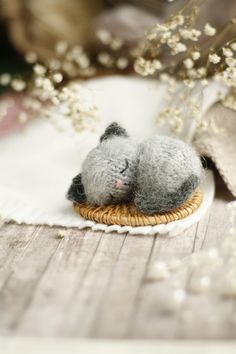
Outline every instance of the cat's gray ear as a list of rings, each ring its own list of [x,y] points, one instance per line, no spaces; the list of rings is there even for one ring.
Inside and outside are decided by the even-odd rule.
[[[116,122],[113,122],[107,127],[104,133],[100,138],[100,142],[105,141],[103,140],[109,139],[113,137],[118,136],[128,137],[127,131]]]
[[[83,184],[82,183],[82,178],[81,173],[75,177],[73,178],[72,183],[68,191],[67,195],[67,199],[75,203],[82,203],[86,202],[86,197]]]

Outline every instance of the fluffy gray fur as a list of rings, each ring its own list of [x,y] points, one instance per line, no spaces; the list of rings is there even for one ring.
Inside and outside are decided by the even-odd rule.
[[[100,140],[100,144],[89,152],[82,166],[82,173],[76,176],[73,180],[67,196],[71,201],[78,203],[85,202],[95,205],[105,205],[133,201],[140,211],[147,214],[151,214],[157,212],[162,212],[176,208],[189,198],[200,183],[202,174],[202,166],[199,156],[193,148],[182,141],[165,136],[155,136],[138,143],[129,138],[127,132],[116,123],[112,123],[107,128]]]

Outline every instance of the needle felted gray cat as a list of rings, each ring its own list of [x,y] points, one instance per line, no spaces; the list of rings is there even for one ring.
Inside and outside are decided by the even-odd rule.
[[[141,212],[148,214],[167,211],[178,207],[190,197],[200,183],[202,172],[202,167],[200,159],[194,149],[182,141],[165,136],[155,136],[138,143],[129,138],[126,130],[116,123],[112,123],[107,128],[101,137],[99,145],[90,151],[82,165],[82,172],[74,178],[67,194],[68,199],[76,203],[81,203],[86,202],[93,205],[104,205],[128,202],[132,201]]]

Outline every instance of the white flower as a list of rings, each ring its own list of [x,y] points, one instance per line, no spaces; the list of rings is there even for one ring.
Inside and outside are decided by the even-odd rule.
[[[171,21],[168,25],[168,26],[171,30],[175,30],[178,26],[180,26],[184,24],[184,16],[182,15],[176,15]]]
[[[162,63],[158,60],[156,59],[152,61],[152,64],[155,70],[160,70],[162,67]]]
[[[168,39],[170,39],[172,37],[172,33],[169,31],[167,31],[163,33],[161,37],[161,43],[166,43]]]
[[[235,67],[236,65],[236,59],[231,57],[227,57],[229,58],[226,58],[226,62],[229,67]]]
[[[90,64],[90,60],[86,54],[83,53],[78,56],[77,57],[75,60],[78,65],[81,69],[86,69],[88,68]]]
[[[99,53],[97,58],[99,63],[107,67],[111,66],[112,65],[112,61],[113,61],[111,56],[110,54],[105,52],[100,52],[102,53]]]
[[[198,77],[198,71],[197,73],[196,69],[195,69],[191,68],[193,69],[188,69],[188,77],[192,79],[197,79]]]
[[[232,42],[234,43],[231,43],[230,48],[231,46],[232,50],[236,51],[236,42]]]
[[[111,49],[116,51],[120,49],[123,45],[123,43],[122,39],[118,38],[114,38],[114,40],[113,38],[110,44],[110,47]]]
[[[13,79],[11,83],[11,85],[14,90],[19,92],[24,90],[26,87],[26,82],[20,79]]]
[[[197,69],[197,72],[201,78],[205,76],[206,76],[207,71],[206,68],[207,67],[201,67]]]
[[[55,73],[53,76],[53,80],[55,83],[59,83],[62,82],[63,78],[62,74],[60,73]]]
[[[49,64],[48,62],[49,68],[49,69],[54,70],[52,71],[59,70],[61,68],[61,64],[60,60],[56,59],[52,58],[54,59],[49,59]]]
[[[233,53],[231,49],[229,48],[225,48],[225,47],[221,50],[223,50],[223,53],[225,57],[232,57],[233,55]]]
[[[207,86],[209,83],[207,79],[202,79],[201,82],[202,86]]]
[[[66,52],[68,48],[68,44],[64,41],[61,41],[57,42],[57,43],[55,47],[55,52],[59,55],[65,54],[65,52]]]
[[[186,52],[185,51],[187,50],[187,46],[184,44],[180,42],[179,43],[178,42],[174,48],[174,53]]]
[[[236,85],[236,68],[234,67],[227,67],[224,71],[218,74],[216,78],[217,78],[217,80],[221,81],[229,87],[235,87]]]
[[[204,33],[208,36],[214,36],[216,33],[216,29],[209,24],[207,23],[204,28]]]
[[[151,75],[155,73],[156,71],[161,69],[162,67],[162,63],[158,60],[157,59],[150,61],[152,60],[147,60],[141,57],[137,59],[134,64],[134,68],[137,73],[143,76]]]
[[[107,30],[105,29],[101,29],[99,30],[98,30],[97,34],[96,34],[98,38],[101,42],[101,43],[106,44],[104,45],[110,44],[110,43],[112,39],[111,33]]]
[[[210,60],[208,61],[214,64],[218,64],[221,60],[221,57],[214,53],[215,54],[210,54],[208,58]]]
[[[179,26],[180,24],[180,26],[184,24],[184,16],[182,15],[177,15],[175,18],[175,19],[178,23]]]
[[[175,50],[175,48],[177,44],[179,41],[179,36],[177,35],[173,35],[173,33],[167,41],[167,45],[174,50]],[[166,43],[164,42],[160,41],[163,43]]]
[[[40,76],[45,74],[46,73],[46,69],[43,65],[37,64],[35,65],[34,65],[33,69],[35,73],[36,74]]]
[[[190,29],[192,30],[185,29],[181,29],[180,32],[181,36],[185,39],[188,39],[194,41],[198,41],[199,36],[200,38],[201,33],[202,32],[196,29]]]
[[[162,73],[161,75],[160,73],[160,78],[161,82],[165,82],[165,83],[169,82],[170,78],[171,80],[170,75],[166,74],[167,73]]]
[[[156,30],[153,29],[152,31],[148,32],[146,36],[149,41],[150,41],[154,40],[157,36],[157,34]]]
[[[164,24],[156,24],[155,26],[156,30],[161,31],[159,32],[164,32],[168,30],[168,27]]]
[[[184,80],[184,84],[188,87],[191,88],[195,87],[195,82],[192,80]]]
[[[146,64],[147,61],[144,58],[140,57],[137,59],[136,60],[134,64],[134,68],[137,73],[143,76],[147,76],[148,74],[148,72]]]
[[[1,75],[0,78],[0,84],[4,86],[8,85],[10,83],[11,79],[11,78],[10,74],[6,73],[5,73]]]
[[[198,60],[200,57],[200,53],[201,52],[195,51],[194,52],[193,51],[191,55],[193,60]]]
[[[128,59],[125,57],[120,57],[119,59],[118,57],[116,64],[117,68],[121,70],[127,68],[127,67],[129,63]]]
[[[187,69],[191,69],[194,65],[194,63],[192,59],[188,58],[184,60],[184,65]]]
[[[26,53],[25,59],[26,61],[27,62],[31,64],[35,63],[37,60],[37,54],[34,52],[30,52]]]

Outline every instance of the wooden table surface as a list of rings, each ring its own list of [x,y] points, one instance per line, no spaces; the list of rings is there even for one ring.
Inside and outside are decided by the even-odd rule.
[[[177,312],[164,313],[159,295],[166,285],[161,281],[149,281],[147,277],[149,268],[153,261],[167,259],[174,256],[179,259],[196,251],[213,247],[219,244],[224,234],[225,227],[227,223],[226,203],[232,199],[221,181],[217,176],[217,191],[214,203],[204,219],[181,234],[170,238],[163,236],[135,236],[112,233],[108,234],[87,230],[83,231],[42,226],[17,225],[13,223],[0,223],[0,336],[30,336],[94,338],[167,339],[236,339],[235,302],[230,300],[222,314],[222,307],[217,304],[214,309],[215,313],[221,308],[221,319],[216,330],[197,321],[190,324],[182,319],[181,313],[186,313],[185,305]],[[198,306],[198,295],[193,294],[190,302],[190,306]]]

